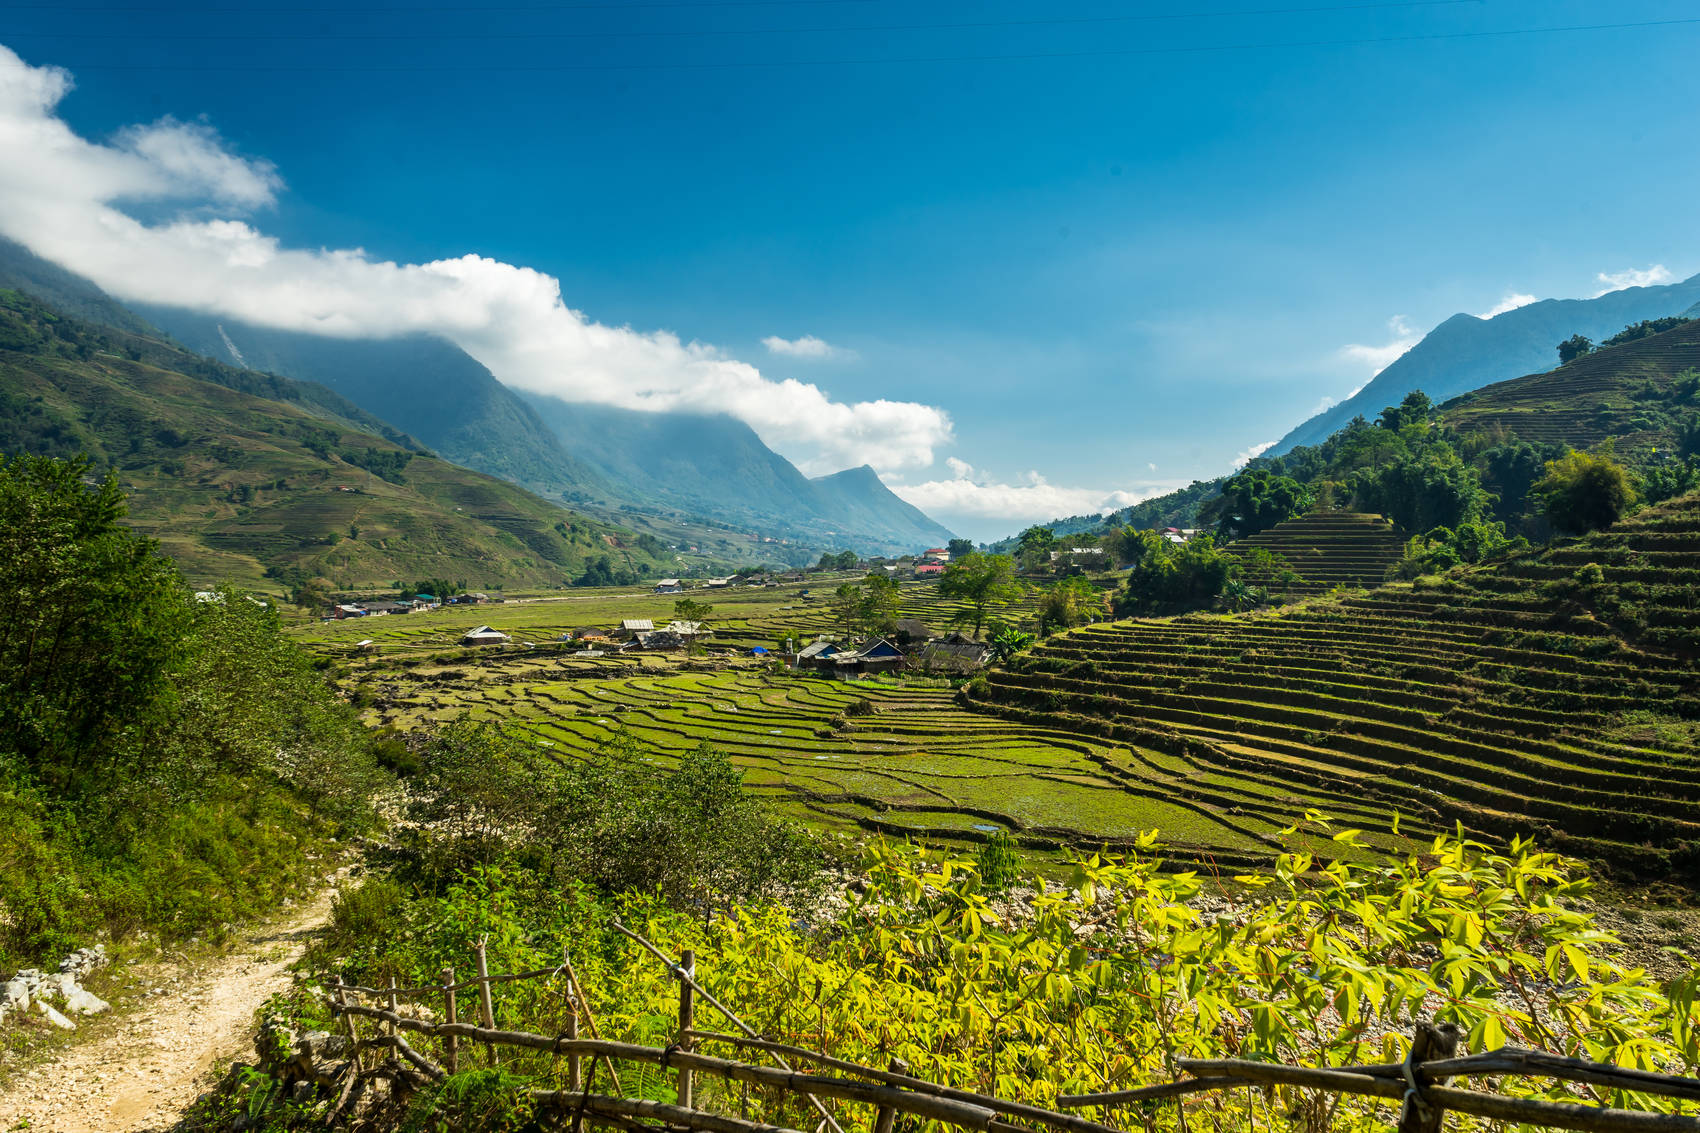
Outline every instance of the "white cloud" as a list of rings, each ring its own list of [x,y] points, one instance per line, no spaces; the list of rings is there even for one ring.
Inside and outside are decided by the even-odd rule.
[[[946,523],[967,527],[992,521],[991,532],[1012,530],[1024,525],[1079,514],[1105,514],[1155,496],[1182,484],[1143,484],[1132,490],[1112,490],[1054,485],[1036,471],[1029,471],[1015,483],[999,482],[978,472],[969,463],[951,456],[945,460],[953,476],[911,485],[890,484],[892,492]]]
[[[1393,340],[1384,345],[1349,344],[1339,349],[1340,356],[1348,361],[1371,368],[1371,377],[1379,373],[1418,343],[1422,336],[1411,327],[1403,315],[1396,315],[1388,321],[1388,329],[1394,336]]]
[[[809,474],[867,463],[882,471],[926,467],[952,435],[951,418],[939,407],[889,400],[839,403],[814,384],[767,379],[756,367],[666,331],[645,332],[597,323],[564,302],[557,279],[530,269],[472,255],[418,265],[373,259],[360,249],[288,249],[239,214],[271,204],[284,183],[270,164],[232,154],[209,125],[168,119],[120,131],[107,143],[79,137],[54,111],[72,84],[62,69],[30,66],[0,45],[0,232],[125,299],[181,307],[283,329],[346,337],[436,333],[451,339],[512,386],[577,401],[656,411],[725,412],[742,419]],[[178,210],[174,218],[149,225],[118,207],[139,200]]]
[[[1597,281],[1603,285],[1603,289],[1595,293],[1595,298],[1624,288],[1651,286],[1672,283],[1676,276],[1662,264],[1655,264],[1645,269],[1627,269],[1613,273],[1602,272],[1597,274]]]
[[[1255,444],[1239,452],[1232,461],[1231,467],[1236,471],[1243,468],[1251,461],[1275,445],[1277,441],[1272,440]]]
[[[833,345],[813,335],[804,335],[796,339],[789,340],[776,336],[770,336],[760,340],[770,353],[786,357],[809,360],[844,360],[856,358],[855,351]]]
[[[1488,310],[1476,316],[1481,319],[1490,320],[1497,316],[1533,303],[1538,301],[1537,297],[1531,294],[1513,292],[1505,295],[1498,303]]]

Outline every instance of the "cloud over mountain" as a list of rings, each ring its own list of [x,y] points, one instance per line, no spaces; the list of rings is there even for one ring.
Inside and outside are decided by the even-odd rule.
[[[905,401],[838,402],[815,384],[771,378],[710,345],[682,340],[674,333],[605,326],[566,304],[556,279],[534,270],[474,255],[414,265],[373,259],[360,249],[291,249],[254,225],[247,214],[272,204],[285,183],[271,163],[233,153],[210,124],[169,118],[126,128],[104,143],[81,138],[56,113],[73,83],[59,68],[31,66],[0,45],[0,232],[101,286],[121,299],[182,307],[271,327],[344,337],[383,337],[424,331],[448,337],[512,386],[576,401],[655,411],[725,412],[744,421],[807,472],[825,472],[866,462],[883,471],[925,467],[952,435],[951,419],[941,408]],[[145,224],[120,206],[143,202],[177,209],[171,219]],[[786,345],[805,358],[813,343],[827,344],[807,336]]]
[[[1340,349],[1341,357],[1369,368],[1372,376],[1380,373],[1419,342],[1422,336],[1411,327],[1403,315],[1397,315],[1388,320],[1388,327],[1394,338],[1385,345],[1350,344]]]
[[[1139,485],[1135,490],[1111,490],[1053,485],[1036,471],[1030,471],[1016,483],[999,482],[984,475],[963,460],[952,457],[946,460],[952,476],[911,485],[891,484],[892,491],[913,505],[965,531],[1002,535],[1012,528],[1065,516],[1107,512],[1122,508],[1182,485],[1164,482]]]
[[[1645,269],[1627,269],[1613,273],[1602,272],[1597,274],[1597,280],[1604,288],[1594,294],[1596,298],[1615,291],[1633,287],[1655,286],[1674,282],[1677,276],[1662,264],[1655,264]]]

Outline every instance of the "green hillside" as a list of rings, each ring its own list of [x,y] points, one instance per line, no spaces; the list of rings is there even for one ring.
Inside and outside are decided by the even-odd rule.
[[[1648,876],[1694,876],[1700,855],[1700,495],[1640,512],[1607,531],[1516,554],[1495,564],[1258,615],[1193,615],[1092,626],[1053,638],[978,687],[972,703],[1009,717],[1165,751],[1188,762],[1202,781],[1223,778],[1279,796],[1301,785],[1391,805],[1428,823],[1463,825],[1498,837],[1534,833],[1544,842]]]
[[[1477,431],[1507,434],[1524,441],[1588,449],[1612,439],[1619,457],[1641,464],[1683,446],[1686,433],[1700,417],[1700,342],[1700,321],[1690,321],[1667,331],[1586,354],[1554,370],[1495,383],[1441,405],[1440,422],[1462,433]]]
[[[653,574],[676,565],[661,545],[560,509],[506,482],[447,463],[323,388],[219,365],[157,341],[68,319],[18,292],[0,292],[0,451],[89,457],[97,470],[115,470],[128,494],[131,525],[157,538],[193,582],[289,585],[319,576],[337,588],[354,589],[433,576],[478,587],[561,585],[599,556],[636,573]]]

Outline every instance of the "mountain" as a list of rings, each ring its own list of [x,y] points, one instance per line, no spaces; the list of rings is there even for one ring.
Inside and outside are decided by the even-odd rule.
[[[387,339],[345,339],[259,327],[169,307],[136,304],[135,310],[194,352],[239,366],[322,384],[426,443],[449,461],[515,482],[546,496],[577,503],[608,488],[570,454],[530,407],[473,358],[446,340],[423,334]]]
[[[131,525],[160,541],[193,583],[291,586],[319,577],[344,590],[436,577],[480,587],[560,585],[597,559],[608,558],[613,568],[644,576],[675,568],[673,556],[656,541],[568,512],[508,482],[440,460],[406,436],[317,387],[220,365],[153,338],[71,319],[18,290],[0,290],[0,452],[71,457],[86,453],[97,472],[114,471],[128,493]]]
[[[700,522],[812,546],[896,553],[936,544],[947,531],[890,493],[875,475],[823,494],[788,461],[768,448],[748,426],[728,416],[645,412],[573,403],[513,391],[451,342],[425,334],[389,339],[339,339],[225,321],[176,308],[141,305],[135,310],[194,351],[241,365],[325,385],[419,438],[449,460],[517,483],[539,493],[623,522],[639,514],[662,522],[657,534],[670,542],[699,544],[716,536]],[[716,552],[750,557],[747,543],[728,542],[721,533]]]
[[[903,553],[941,544],[952,536],[947,530],[893,494],[870,468],[853,469],[812,481],[764,444],[749,426],[729,416],[676,413],[649,413],[564,402],[555,398],[526,394],[527,401],[573,452],[619,489],[623,509],[683,516],[704,516],[773,538],[786,538],[820,547],[851,548],[864,552]]]
[[[1677,314],[1700,302],[1700,274],[1681,282],[1662,286],[1627,288],[1587,300],[1544,300],[1485,319],[1460,313],[1442,323],[1349,399],[1310,418],[1285,435],[1267,455],[1280,455],[1299,445],[1316,445],[1359,415],[1372,419],[1386,406],[1397,405],[1411,390],[1423,390],[1437,403],[1497,381],[1550,369],[1557,364],[1556,345],[1578,333],[1596,341],[1614,334],[1630,323]]]
[[[952,533],[934,521],[919,509],[889,490],[872,467],[867,464],[810,480],[827,512],[851,531],[908,531],[910,546],[920,550],[922,545],[942,547],[953,537]]]

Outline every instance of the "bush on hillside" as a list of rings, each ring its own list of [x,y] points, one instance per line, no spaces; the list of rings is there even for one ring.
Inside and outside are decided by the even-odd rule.
[[[1609,455],[1573,452],[1546,464],[1543,477],[1529,490],[1541,511],[1558,530],[1576,534],[1607,528],[1617,521],[1637,501],[1634,484],[1627,470]]]
[[[402,837],[398,876],[432,893],[443,893],[472,871],[517,865],[561,884],[578,881],[605,892],[659,892],[680,907],[708,910],[810,888],[826,856],[823,843],[742,789],[742,776],[724,752],[705,744],[683,754],[671,770],[656,769],[629,736],[618,734],[589,757],[558,761],[528,736],[510,733],[491,723],[461,720],[442,727],[424,746],[407,811],[415,824]]]
[[[1461,565],[1474,565],[1495,556],[1526,547],[1528,541],[1520,536],[1513,539],[1506,538],[1503,523],[1473,520],[1456,528],[1438,527],[1408,540],[1403,558],[1388,571],[1392,577],[1408,580],[1448,570]]]
[[[1183,544],[1171,543],[1155,532],[1145,531],[1126,545],[1134,553],[1130,572],[1114,603],[1117,616],[1169,614],[1209,608],[1216,603],[1228,581],[1241,577],[1244,569],[1236,558],[1222,551],[1209,535],[1197,536]]]
[[[1238,473],[1226,481],[1218,498],[1207,505],[1200,515],[1201,521],[1212,523],[1220,539],[1241,538],[1257,534],[1286,520],[1303,514],[1314,505],[1314,495],[1309,487],[1289,477],[1254,468]]]

